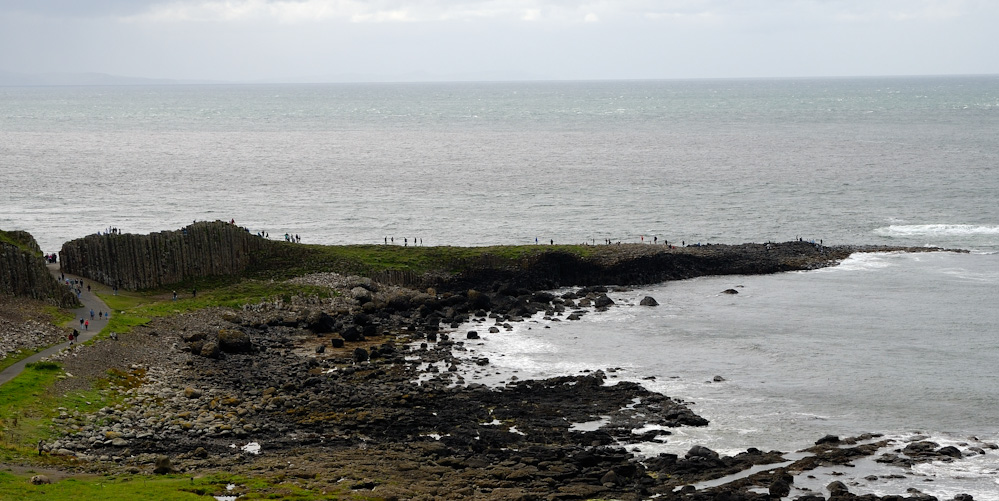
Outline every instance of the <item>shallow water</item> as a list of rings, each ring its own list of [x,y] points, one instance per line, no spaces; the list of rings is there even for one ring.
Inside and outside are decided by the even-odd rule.
[[[697,443],[731,455],[753,446],[764,450],[795,451],[809,446],[827,433],[846,437],[875,432],[901,438],[919,430],[942,444],[976,440],[999,442],[994,403],[999,400],[999,383],[992,376],[999,353],[999,312],[989,306],[999,302],[999,255],[940,253],[906,254],[858,254],[837,267],[815,271],[761,276],[708,277],[664,284],[609,294],[618,303],[607,312],[586,314],[581,321],[547,322],[537,318],[517,325],[513,331],[490,334],[477,325],[483,340],[466,342],[470,355],[489,357],[490,366],[465,376],[471,382],[507,380],[514,373],[518,378],[547,377],[591,369],[611,369],[609,382],[624,378],[691,403],[691,408],[711,422],[708,427],[673,429],[665,444],[649,443],[640,448],[646,454],[669,452],[682,454]],[[922,467],[920,475],[934,474],[936,488],[955,494],[961,489],[982,493],[982,499],[998,499],[999,485],[999,454],[993,453],[952,464]],[[637,304],[646,294],[655,298],[661,306],[643,307]],[[740,294],[721,294],[733,286]]]

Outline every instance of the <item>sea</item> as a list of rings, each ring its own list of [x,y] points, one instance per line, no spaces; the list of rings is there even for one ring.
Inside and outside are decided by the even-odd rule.
[[[659,441],[636,446],[638,454],[679,453],[699,444],[727,454],[751,448],[797,452],[825,435],[882,434],[901,445],[918,438],[987,452],[888,473],[872,461],[796,479],[797,493],[842,479],[854,493],[905,494],[910,488],[945,499],[967,492],[979,501],[999,498],[999,435],[999,76],[640,81],[411,83],[0,88],[0,230],[29,230],[46,252],[58,252],[63,242],[111,228],[138,234],[178,228],[197,220],[229,220],[275,239],[297,234],[303,243],[462,246],[623,242],[680,245],[805,240],[831,245],[861,244],[939,247],[963,252],[856,254],[833,268],[773,275],[708,277],[613,290],[614,307],[575,322],[532,319],[465,345],[472,356],[488,356],[490,366],[469,371],[466,379],[502,385],[504,381],[605,370],[609,381],[632,380],[685,402],[712,423],[708,427],[673,429]],[[660,306],[639,306],[644,296],[653,296]]]

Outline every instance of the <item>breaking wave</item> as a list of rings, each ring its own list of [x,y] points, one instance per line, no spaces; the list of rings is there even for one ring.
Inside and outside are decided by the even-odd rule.
[[[891,237],[939,236],[952,236],[995,235],[999,235],[999,225],[941,224],[927,224],[923,225],[892,225],[875,229],[874,233],[880,236]]]

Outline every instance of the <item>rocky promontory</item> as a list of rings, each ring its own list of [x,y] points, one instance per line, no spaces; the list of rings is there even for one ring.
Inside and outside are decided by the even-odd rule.
[[[58,283],[47,269],[44,257],[36,241],[29,233],[21,231],[0,231],[0,296],[17,296],[39,300],[62,307],[71,307],[79,305],[77,299],[68,288]]]
[[[581,373],[539,380],[520,380],[512,373],[488,387],[470,376],[491,361],[474,355],[464,343],[481,338],[468,324],[495,334],[525,321],[570,322],[616,307],[609,284],[634,285],[707,275],[772,273],[829,266],[859,250],[902,250],[897,248],[827,247],[806,242],[677,247],[662,245],[546,246],[478,249],[314,246],[268,241],[227,223],[199,223],[179,231],[146,236],[98,235],[65,244],[61,253],[64,269],[127,289],[155,287],[208,277],[259,278],[328,292],[281,296],[236,308],[212,307],[155,318],[120,335],[77,347],[56,357],[65,373],[52,391],[88,390],[100,379],[108,406],[89,412],[64,407],[52,422],[53,438],[40,444],[40,451],[85,471],[136,474],[227,472],[273,479],[336,498],[391,499],[773,499],[790,494],[796,476],[828,464],[846,464],[875,455],[890,443],[875,436],[829,441],[795,461],[782,452],[750,449],[730,457],[697,445],[684,454],[639,455],[636,444],[668,441],[675,430],[708,425],[687,403],[618,378],[617,369],[596,367]],[[906,461],[955,453],[924,444],[884,461]],[[832,498],[849,499],[849,485],[829,487]],[[987,453],[982,443],[956,454]],[[799,499],[826,499],[810,491]],[[652,297],[642,307],[656,307]]]

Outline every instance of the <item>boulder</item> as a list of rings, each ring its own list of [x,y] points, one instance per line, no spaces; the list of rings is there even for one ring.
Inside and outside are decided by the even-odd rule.
[[[352,325],[347,327],[341,332],[341,336],[345,341],[352,342],[360,341],[362,339],[360,330],[356,326]]]
[[[353,352],[353,360],[356,362],[363,362],[369,360],[369,355],[368,351],[363,348],[355,348]]]
[[[345,340],[341,338],[332,338],[331,340],[330,338],[330,343],[331,347],[336,348],[343,348],[345,343]]]
[[[738,291],[734,289],[727,289],[721,292],[724,294],[738,294]]]
[[[325,313],[321,313],[317,316],[307,326],[308,329],[317,334],[334,332],[336,322],[335,318]]]
[[[718,459],[719,457],[718,453],[706,447],[698,445],[694,445],[686,454],[685,457],[688,458],[699,457],[711,459]]]
[[[650,296],[646,296],[640,301],[640,305],[643,306],[658,306],[659,304],[654,298]]]
[[[169,457],[163,456],[158,456],[155,461],[155,466],[153,472],[155,474],[160,475],[172,473],[175,471],[173,467],[172,463]]]
[[[469,331],[466,335],[466,339],[479,339],[479,334],[475,331]]]
[[[253,351],[253,346],[249,334],[240,330],[234,329],[220,329],[218,333],[218,341],[220,349],[228,353],[249,353]]]
[[[219,358],[221,352],[217,343],[209,341],[203,344],[200,351],[201,356],[215,359]]]
[[[962,458],[963,456],[960,450],[953,446],[946,446],[939,449],[935,452],[940,455],[945,456],[956,458]]]
[[[815,442],[815,445],[832,444],[836,444],[840,442],[840,438],[838,436],[829,434],[821,438]]]
[[[849,493],[847,486],[841,481],[834,481],[827,485],[826,489],[830,492],[830,495],[835,496],[840,496],[845,495]]]
[[[772,498],[782,498],[787,496],[790,494],[791,488],[788,482],[783,478],[778,478],[773,481],[770,485],[768,490],[769,494]]]
[[[605,295],[601,295],[593,300],[593,306],[600,308],[605,308],[613,304],[614,304],[614,300],[610,298]]]

